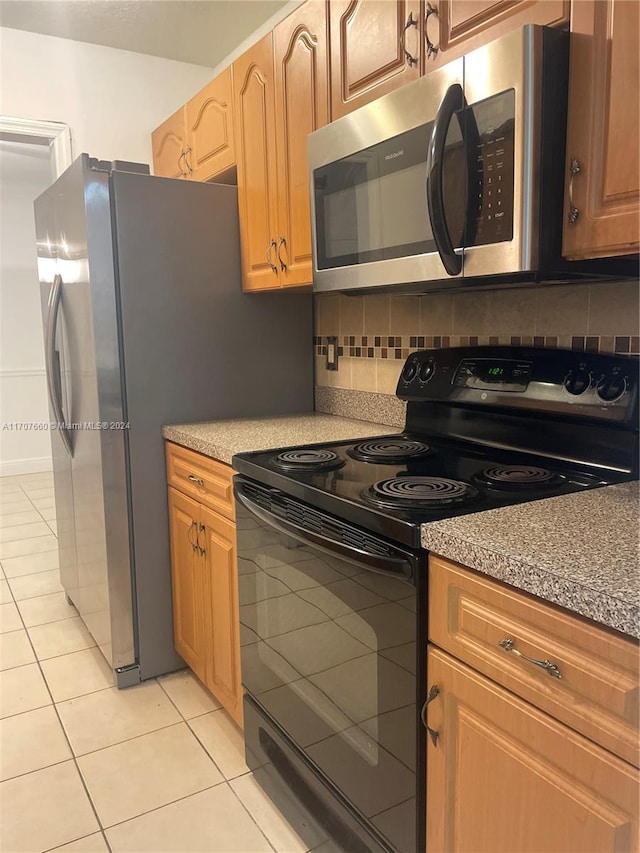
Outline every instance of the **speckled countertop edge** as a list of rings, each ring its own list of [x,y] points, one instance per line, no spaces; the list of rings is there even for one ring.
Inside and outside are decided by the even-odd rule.
[[[162,429],[163,437],[195,451],[230,464],[235,453],[362,438],[372,436],[393,434],[399,431],[388,425],[319,413],[301,415],[225,420],[203,423],[166,426]]]
[[[640,581],[638,529],[639,513],[637,481],[513,506],[421,525],[421,541],[424,548],[633,637],[640,638]]]

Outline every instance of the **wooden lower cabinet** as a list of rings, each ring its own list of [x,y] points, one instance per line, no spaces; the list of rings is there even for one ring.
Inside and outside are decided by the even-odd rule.
[[[237,581],[236,533],[232,505],[230,509],[219,503],[229,518],[170,485],[168,491],[175,648],[187,664],[223,706],[238,725],[242,727],[242,699]],[[194,479],[205,480],[197,475],[210,468],[209,475],[219,476],[222,468],[226,468],[229,485],[233,472],[229,467],[175,445],[167,444],[167,466],[170,473],[175,471],[177,459],[184,465],[190,456],[193,460]]]
[[[203,680],[238,724],[242,725],[242,694],[240,674],[239,620],[238,613],[236,535],[235,524],[202,506],[200,516],[204,565],[204,600],[205,632],[207,639],[206,674]]]
[[[427,737],[427,850],[431,853],[602,853],[624,853],[638,849],[638,805],[640,792],[638,770],[435,647],[428,651],[428,686],[437,685],[438,695],[428,704],[427,723],[437,740]]]
[[[205,587],[205,565],[195,547],[200,506],[197,502],[174,489],[169,487],[168,496],[171,553],[174,632],[174,643],[177,651],[197,676],[204,682],[206,667],[206,650],[205,615],[203,606]]]

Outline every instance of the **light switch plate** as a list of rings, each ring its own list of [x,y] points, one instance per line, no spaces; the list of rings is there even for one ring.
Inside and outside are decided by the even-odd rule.
[[[326,354],[326,369],[338,371],[338,338],[335,336],[327,337]]]

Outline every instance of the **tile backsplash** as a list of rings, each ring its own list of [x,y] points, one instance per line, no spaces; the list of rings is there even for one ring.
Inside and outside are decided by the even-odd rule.
[[[321,294],[315,296],[315,348],[317,386],[394,394],[401,365],[410,351],[421,348],[492,344],[556,347],[601,352],[640,353],[640,324],[639,283],[634,281],[561,286],[547,285],[540,288],[430,294],[420,296],[388,295],[346,296],[342,294]],[[326,370],[326,339],[330,336],[338,337],[339,359],[337,372]]]

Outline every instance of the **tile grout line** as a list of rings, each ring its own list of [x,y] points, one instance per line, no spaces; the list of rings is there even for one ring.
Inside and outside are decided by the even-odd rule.
[[[107,840],[102,822],[99,816],[95,805],[89,791],[85,780],[78,763],[76,755],[60,715],[44,673],[42,669],[41,664],[25,625],[24,628],[36,659],[36,662],[47,691],[51,699],[51,704],[71,754],[71,759],[73,762],[97,822],[99,830],[102,834],[109,853],[112,853],[112,849]],[[81,836],[81,838],[75,839],[65,842],[67,844],[88,836]],[[47,768],[38,768],[42,770]],[[30,772],[38,772],[37,770]]]
[[[106,837],[103,826],[79,765],[75,753],[60,715],[49,685],[41,665],[41,663],[19,609],[10,587],[11,595],[17,610],[29,643],[31,647],[43,682],[51,700],[51,704],[72,757],[73,762],[98,825],[108,851],[112,853],[112,849]],[[70,839],[72,841],[81,839]],[[68,841],[64,843],[72,843]]]

